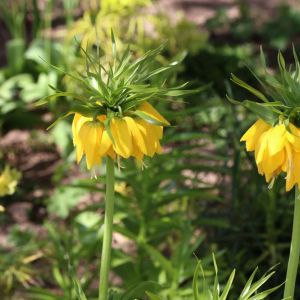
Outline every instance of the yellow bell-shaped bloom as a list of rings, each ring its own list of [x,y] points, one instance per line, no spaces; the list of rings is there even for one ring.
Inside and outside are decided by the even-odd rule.
[[[272,127],[262,120],[258,120],[248,129],[246,133],[242,136],[241,141],[245,141],[246,143],[246,147],[247,151],[253,151],[255,150],[255,146],[258,139],[262,134],[263,133]]]
[[[87,169],[90,169],[95,166],[100,165],[102,158],[108,155],[113,159],[119,156],[126,159],[132,157],[141,162],[145,156],[153,157],[157,153],[162,153],[160,142],[163,136],[163,126],[157,124],[162,124],[169,125],[169,122],[162,116],[147,102],[143,102],[138,108],[138,110],[148,116],[150,120],[155,120],[156,125],[135,116],[113,117],[109,124],[110,132],[108,132],[103,123],[107,117],[103,115],[97,117],[97,120],[83,116],[79,113],[75,113],[72,125],[73,141],[76,151],[77,162],[79,163],[84,154],[86,158]]]
[[[273,127],[262,120],[259,120],[254,123],[242,137],[241,140],[246,142],[246,147],[247,151],[255,151],[255,158],[259,174],[264,175],[267,182],[269,182],[282,172],[286,173],[286,192],[292,189],[294,185],[298,184],[300,187],[300,129],[295,126],[291,123],[287,126],[283,124],[279,124]]]

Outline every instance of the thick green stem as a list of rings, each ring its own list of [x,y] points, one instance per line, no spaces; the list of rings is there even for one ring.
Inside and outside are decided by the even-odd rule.
[[[294,300],[294,293],[297,274],[298,267],[299,263],[300,245],[300,194],[297,186],[295,189],[295,200],[294,215],[293,222],[292,237],[290,249],[290,253],[286,278],[284,293],[284,299],[289,300]]]
[[[114,203],[114,161],[109,157],[107,158],[106,173],[107,171],[106,178],[106,190],[105,209],[104,232],[101,261],[100,269],[99,288],[99,300],[108,300],[108,281],[110,265],[111,252],[113,225]]]

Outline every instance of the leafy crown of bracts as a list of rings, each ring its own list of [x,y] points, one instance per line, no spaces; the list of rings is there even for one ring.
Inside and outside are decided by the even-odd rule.
[[[250,100],[238,101],[232,98],[227,95],[228,100],[232,103],[236,104],[240,104],[251,111],[266,122],[273,126],[277,124],[279,121],[283,121],[286,125],[290,122],[299,127],[300,127],[300,64],[294,46],[293,47],[293,53],[295,64],[290,66],[287,68],[285,60],[281,52],[279,50],[277,58],[279,69],[279,73],[275,75],[270,73],[267,69],[265,56],[261,47],[260,54],[260,59],[263,70],[263,74],[259,76],[249,67],[249,69],[261,86],[264,92],[262,92],[251,86],[246,83],[233,74],[232,74],[231,79],[234,83],[247,90],[258,98],[260,102]]]
[[[139,104],[144,101],[153,99],[158,100],[165,100],[170,97],[182,96],[196,92],[200,90],[190,90],[184,89],[188,83],[183,84],[175,87],[168,87],[165,83],[165,77],[162,84],[155,84],[152,80],[155,76],[164,74],[166,78],[167,72],[178,65],[183,57],[176,60],[165,66],[159,66],[155,65],[155,57],[160,54],[164,47],[164,44],[153,50],[148,51],[140,58],[134,59],[129,47],[124,52],[120,57],[117,52],[113,31],[111,35],[112,45],[112,61],[106,68],[101,62],[99,49],[97,49],[96,57],[91,55],[81,48],[86,60],[86,70],[85,74],[67,72],[52,65],[52,67],[68,76],[79,84],[80,88],[80,92],[67,92],[58,90],[50,86],[56,92],[51,95],[39,100],[38,105],[42,105],[54,98],[61,97],[72,97],[73,100],[69,111],[50,126],[51,128],[58,121],[73,113],[78,113],[87,117],[93,117],[96,121],[97,115],[106,115],[107,117],[104,123],[106,130],[110,132],[109,124],[113,117],[133,116],[143,119],[149,123],[156,125],[166,125],[151,117],[138,109]]]

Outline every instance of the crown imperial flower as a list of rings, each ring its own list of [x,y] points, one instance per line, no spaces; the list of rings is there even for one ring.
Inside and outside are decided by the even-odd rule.
[[[95,121],[91,118],[85,117],[79,113],[75,113],[72,126],[73,137],[73,141],[76,151],[77,163],[85,156],[88,169],[100,164],[103,157],[108,156],[114,159],[118,156],[125,158],[133,157],[140,161],[146,156],[152,157],[156,153],[161,153],[161,148],[160,141],[163,135],[163,126],[161,126],[149,123],[139,118],[134,118],[127,116],[120,118],[116,117],[112,118],[110,125],[111,136],[105,128],[103,122],[107,117],[101,116]],[[156,111],[149,103],[145,101],[140,105],[139,110],[166,125],[170,123]]]
[[[240,140],[246,142],[246,151],[254,151],[255,159],[259,174],[264,175],[267,182],[273,184],[275,177],[281,173],[285,173],[286,185],[286,191],[290,190],[296,185],[300,188],[300,128],[297,127],[300,122],[300,103],[299,99],[300,73],[300,65],[294,48],[295,68],[286,69],[284,58],[280,52],[278,55],[279,75],[271,74],[267,72],[263,52],[261,52],[261,62],[264,67],[264,73],[262,77],[255,75],[264,90],[265,94],[246,83],[233,75],[231,79],[234,83],[247,90],[254,95],[259,98],[260,102],[245,100],[240,102],[228,97],[229,101],[235,104],[241,104],[248,109],[257,115],[258,119],[246,132]]]
[[[76,156],[78,164],[85,155],[87,168],[90,169],[101,164],[102,158],[108,156],[114,160],[118,157],[126,159],[132,157],[141,162],[145,156],[152,157],[162,151],[160,142],[163,136],[163,127],[171,125],[149,102],[152,98],[160,101],[170,97],[175,97],[195,92],[196,90],[184,90],[185,84],[173,88],[167,87],[159,81],[153,79],[158,76],[162,76],[180,62],[174,61],[166,66],[155,67],[155,57],[159,54],[163,47],[150,51],[140,58],[133,60],[129,47],[121,57],[117,55],[115,41],[112,33],[112,49],[113,63],[108,65],[101,65],[99,55],[95,58],[82,49],[86,57],[86,74],[69,73],[59,69],[74,80],[79,83],[75,92],[69,92],[57,91],[52,95],[40,100],[41,105],[54,98],[63,96],[72,98],[71,107],[68,113],[58,120],[74,113],[72,127],[73,143],[76,148]]]
[[[264,175],[267,182],[271,181],[282,172],[286,173],[286,191],[291,190],[296,184],[300,187],[300,129],[296,127],[290,122],[287,127],[283,124],[279,124],[273,127],[268,124],[263,120],[259,119],[250,127],[242,137],[241,140],[246,142],[246,151],[255,151],[255,158],[259,174]]]

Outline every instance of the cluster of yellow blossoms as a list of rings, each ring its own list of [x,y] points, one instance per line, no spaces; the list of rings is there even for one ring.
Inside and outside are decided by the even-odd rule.
[[[300,129],[290,123],[286,125],[282,123],[273,127],[264,121],[260,119],[254,123],[242,137],[241,140],[246,142],[246,151],[255,151],[255,158],[259,174],[264,175],[267,182],[269,182],[275,178],[278,174],[282,172],[286,173],[286,191],[291,190],[296,183],[300,188]]]
[[[145,155],[151,157],[156,153],[161,153],[161,149],[160,140],[163,135],[163,126],[150,123],[140,118],[131,116],[117,117],[113,117],[109,124],[110,132],[107,131],[104,125],[107,115],[102,115],[98,116],[96,121],[91,118],[83,116],[79,113],[75,113],[72,126],[73,138],[73,142],[76,149],[77,162],[79,163],[83,156],[86,156],[87,169],[90,169],[95,166],[100,165],[103,157],[108,156],[114,159],[118,156],[125,158],[134,157],[139,161],[143,160]],[[139,111],[147,115],[159,124],[169,125],[169,122],[154,109],[149,103],[145,101],[138,108]]]

